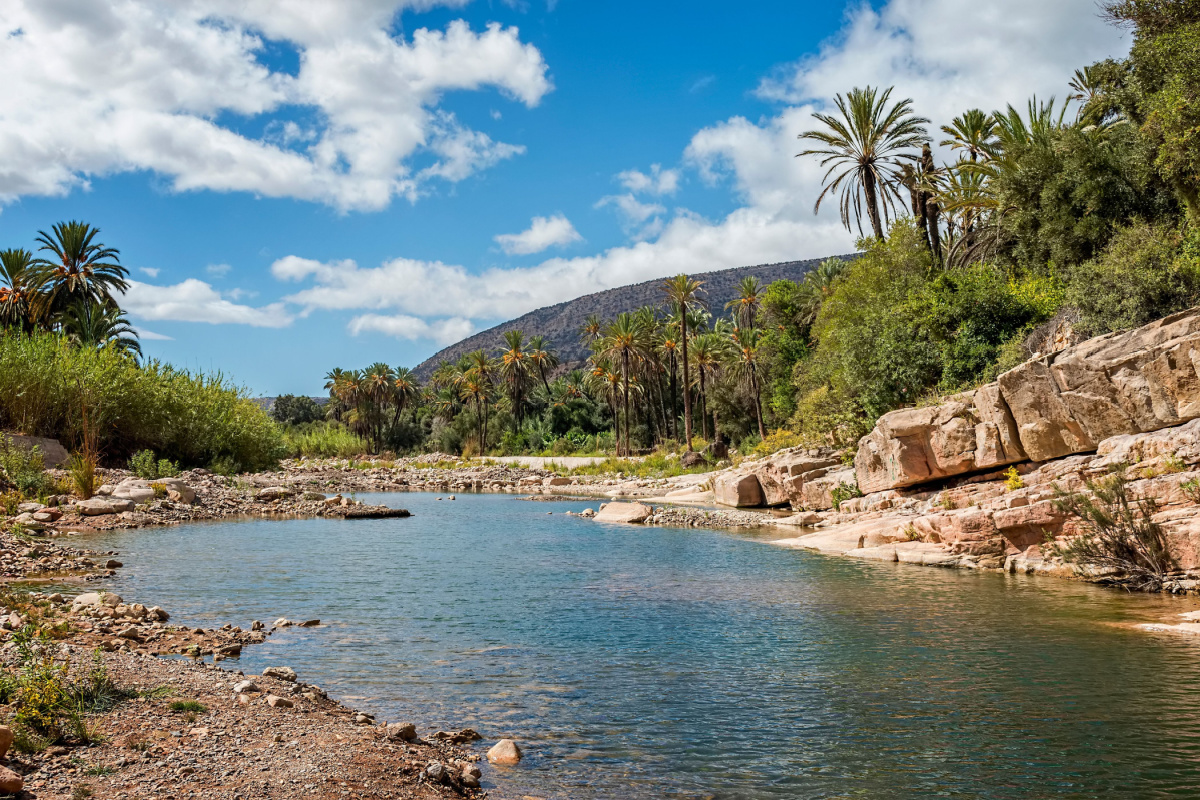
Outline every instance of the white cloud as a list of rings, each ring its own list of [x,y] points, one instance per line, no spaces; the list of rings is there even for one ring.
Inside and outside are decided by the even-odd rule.
[[[626,189],[633,193],[648,193],[658,195],[672,195],[677,191],[680,175],[679,171],[675,169],[662,169],[661,164],[653,164],[648,175],[638,170],[628,170],[618,174],[617,178]]]
[[[364,332],[376,332],[399,338],[410,340],[428,339],[442,346],[452,344],[475,333],[478,329],[470,320],[459,317],[430,321],[407,315],[388,316],[375,314],[367,314],[354,317],[348,325],[349,332],[356,336]]]
[[[1,5],[0,93],[0,202],[26,195],[62,195],[98,176],[145,169],[166,177],[174,190],[241,191],[324,202],[342,209],[379,209],[397,195],[415,199],[432,179],[456,181],[522,151],[463,126],[437,107],[444,92],[492,87],[531,108],[552,88],[539,50],[520,41],[518,30],[494,24],[476,32],[460,19],[440,31],[418,29],[405,39],[388,35],[395,16],[403,9],[462,4],[462,0],[185,0],[12,0]],[[270,70],[259,58],[268,40],[299,53],[298,74]],[[226,118],[263,121],[267,134],[255,139],[217,121]],[[432,166],[415,172],[409,161],[418,154],[432,158]],[[62,125],[62,108],[71,108],[72,125]],[[303,126],[287,116],[316,120]]]
[[[240,305],[222,297],[211,285],[193,278],[171,286],[159,286],[129,280],[129,289],[118,302],[132,317],[148,320],[164,320],[221,324],[242,324],[256,327],[279,328],[289,326],[294,319],[281,302],[259,307]]]
[[[630,194],[604,196],[595,205],[596,209],[611,205],[615,207],[621,219],[622,228],[634,240],[644,240],[657,235],[663,230],[663,221],[661,217],[667,210],[665,206],[657,203],[642,203],[630,192]]]
[[[142,328],[137,328],[136,331],[139,338],[144,340],[155,341],[174,341],[173,337],[158,333]]]
[[[512,255],[527,255],[541,252],[551,247],[559,247],[582,241],[582,237],[567,218],[560,213],[550,217],[533,217],[530,228],[518,234],[503,234],[493,237],[506,253]]]
[[[210,275],[216,277],[222,277],[228,274],[232,270],[232,266],[228,264],[222,263],[220,264],[211,264],[205,267],[205,271]]]
[[[142,267],[138,269],[143,273],[152,278],[156,278],[160,272],[160,268],[150,268]]]

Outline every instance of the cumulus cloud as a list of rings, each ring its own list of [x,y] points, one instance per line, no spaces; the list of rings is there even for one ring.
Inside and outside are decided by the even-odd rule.
[[[144,328],[137,328],[136,333],[140,339],[152,341],[174,341],[173,337],[151,331]]]
[[[391,315],[365,314],[353,318],[348,325],[349,332],[356,336],[364,332],[376,332],[398,338],[414,341],[424,339],[431,340],[442,346],[452,344],[475,333],[477,328],[470,320],[459,317],[430,321],[408,315]]]
[[[661,164],[652,164],[649,174],[636,170],[627,170],[618,174],[617,178],[626,189],[633,193],[648,193],[658,195],[672,195],[677,191],[680,175],[679,171],[675,169],[662,169]]]
[[[292,323],[293,317],[280,302],[260,307],[242,305],[225,298],[210,285],[193,278],[171,286],[159,286],[129,280],[129,288],[118,302],[134,319],[197,322],[216,324],[240,324],[256,327],[277,328],[286,327]]]
[[[595,205],[596,209],[611,206],[616,209],[623,229],[628,235],[637,240],[648,239],[661,233],[664,224],[661,217],[667,210],[664,205],[657,203],[642,203],[631,193],[620,195],[603,196]]]
[[[458,0],[187,0],[12,0],[0,6],[0,73],[0,202],[26,195],[62,195],[98,176],[144,169],[165,176],[175,190],[241,191],[324,202],[342,209],[382,209],[397,195],[416,199],[430,180],[458,181],[522,150],[465,127],[437,106],[444,92],[490,87],[531,108],[552,88],[539,50],[521,42],[518,30],[494,24],[476,32],[460,19],[441,30],[418,29],[405,39],[388,33],[397,14],[404,9],[463,4]],[[268,45],[297,53],[300,65],[296,74],[267,66],[262,56]],[[262,121],[262,137],[242,132],[255,126],[221,122]],[[409,164],[417,154],[433,162],[417,171]],[[71,125],[62,124],[62,109],[71,108]]]
[[[538,253],[552,247],[559,247],[582,241],[582,237],[567,218],[560,213],[550,217],[533,217],[530,228],[518,234],[503,234],[493,237],[505,253],[512,255],[524,255]]]
[[[152,278],[156,278],[159,274],[161,270],[158,268],[152,268],[142,267],[138,269],[143,273]]]

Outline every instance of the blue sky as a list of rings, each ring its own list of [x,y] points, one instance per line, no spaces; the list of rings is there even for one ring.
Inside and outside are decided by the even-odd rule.
[[[829,213],[812,214],[820,170],[792,157],[814,109],[855,84],[892,84],[938,124],[972,105],[1021,104],[1030,93],[1062,95],[1074,67],[1128,50],[1123,36],[1100,21],[1093,0],[984,0],[892,0],[877,4],[783,3],[474,2],[415,0],[14,0],[0,8],[0,69],[9,77],[0,91],[0,247],[31,246],[37,231],[63,219],[83,219],[100,227],[136,280],[124,301],[150,355],[192,369],[218,369],[256,393],[317,393],[330,366],[358,367],[377,360],[411,366],[457,338],[534,308],[612,286],[677,273],[826,255],[851,249],[853,239]]]

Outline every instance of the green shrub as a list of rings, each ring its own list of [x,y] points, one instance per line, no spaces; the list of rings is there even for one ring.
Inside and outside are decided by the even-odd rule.
[[[188,712],[201,714],[207,712],[207,707],[198,701],[190,700],[173,701],[169,706],[170,710],[174,712]]]
[[[110,348],[76,348],[60,335],[42,332],[29,334],[11,333],[0,337],[0,426],[58,439],[71,449],[81,446],[84,437],[80,410],[86,400],[91,426],[98,434],[97,448],[109,458],[125,458],[138,451],[149,448],[187,465],[206,465],[219,458],[230,458],[249,470],[271,467],[282,454],[282,439],[276,423],[248,397],[246,391],[229,383],[221,374],[197,375],[152,360],[141,366],[133,359]]]
[[[29,449],[24,448],[14,443],[10,437],[0,434],[0,468],[7,477],[8,482],[26,497],[36,497],[46,492],[49,485],[49,480],[44,471],[44,460],[40,448],[35,446]]]
[[[153,450],[142,450],[135,453],[129,460],[129,469],[139,477],[148,480],[166,477],[176,477],[180,471],[179,465],[167,459],[158,459]]]
[[[863,494],[857,484],[843,482],[833,489],[831,494],[834,509],[839,510],[842,503],[852,498],[862,497]]]
[[[1193,232],[1186,238],[1171,226],[1136,223],[1117,232],[1107,249],[1096,258],[1083,263],[1068,271],[1067,301],[1081,311],[1081,331],[1091,335],[1138,327],[1170,313],[1190,307],[1200,299],[1200,233]]]
[[[368,453],[368,443],[364,439],[337,422],[314,422],[306,424],[283,427],[283,436],[284,450],[289,457],[332,457],[345,458]]]

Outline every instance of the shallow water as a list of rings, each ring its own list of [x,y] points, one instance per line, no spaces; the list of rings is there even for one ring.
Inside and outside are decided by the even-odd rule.
[[[1200,640],[1134,630],[1130,624],[1195,609],[1197,601],[1133,596],[1070,582],[873,563],[778,548],[765,542],[780,535],[607,525],[562,515],[595,503],[532,503],[501,495],[460,495],[454,503],[415,493],[361,496],[414,511],[410,519],[241,521],[91,536],[84,546],[120,550],[127,565],[110,587],[129,598],[165,606],[176,621],[207,627],[234,621],[321,618],[322,628],[284,630],[225,666],[250,672],[284,663],[352,706],[376,712],[381,719],[415,721],[420,730],[471,726],[490,740],[512,735],[528,757],[515,770],[486,770],[493,797],[626,798],[1192,797],[1200,791]]]

